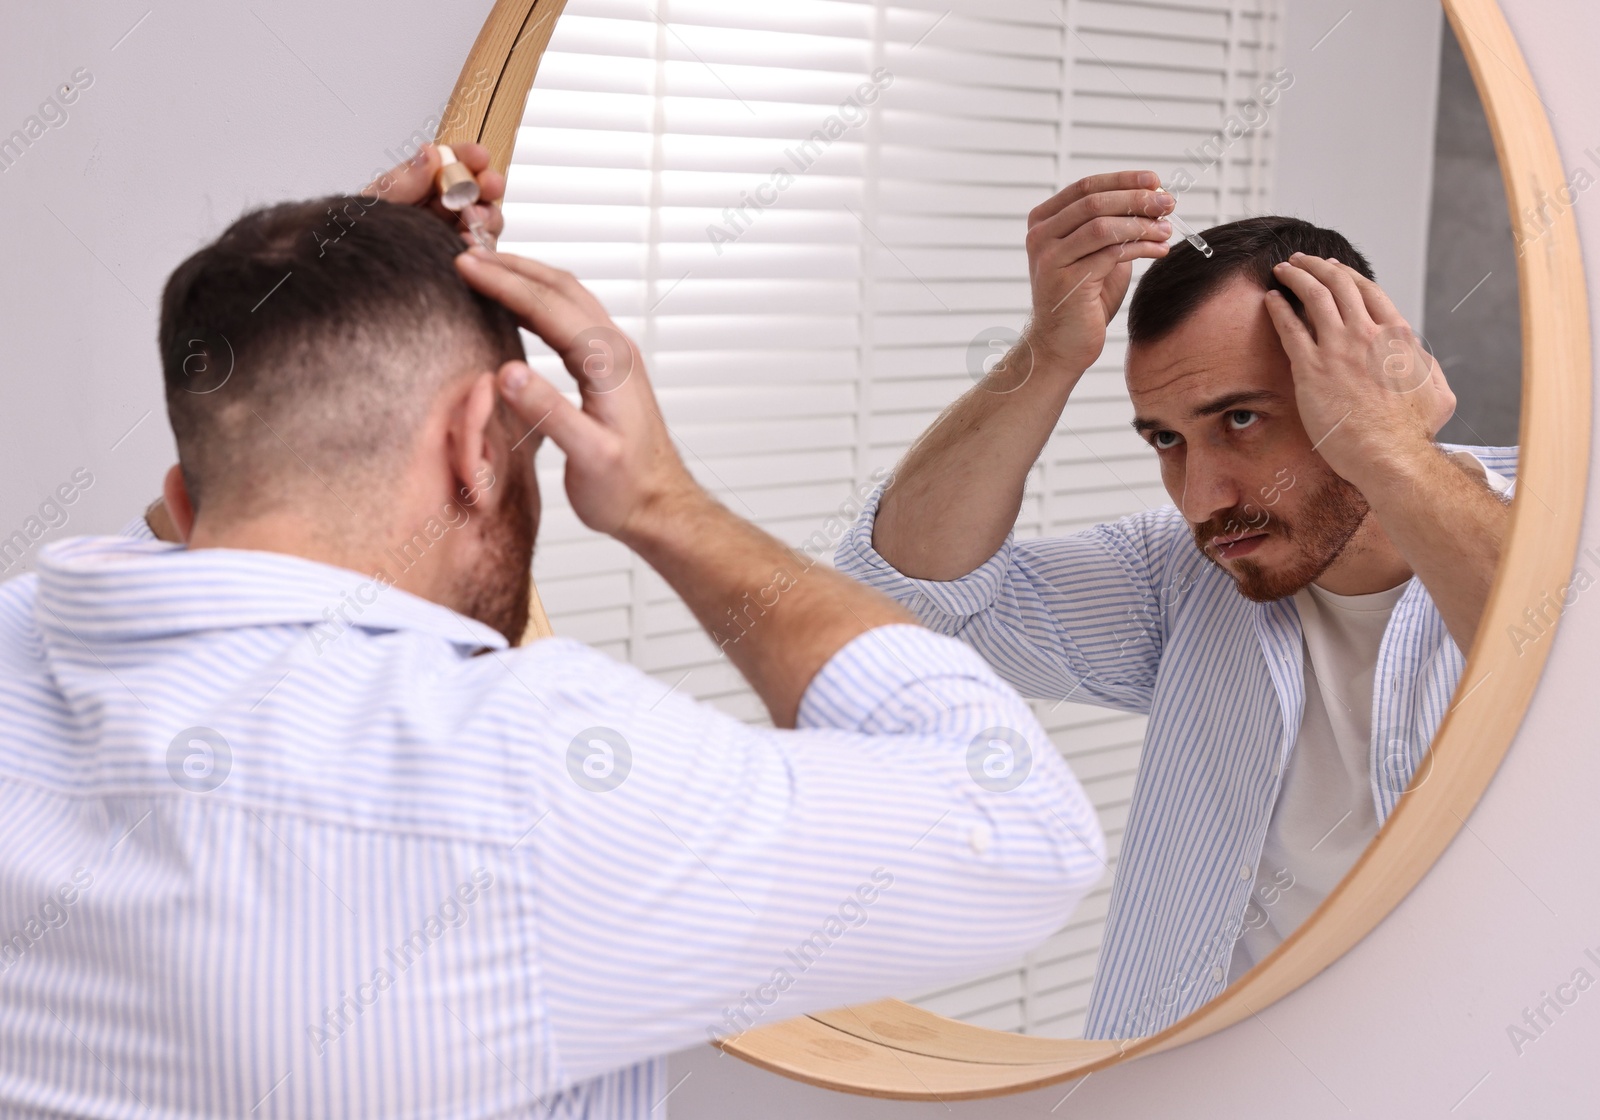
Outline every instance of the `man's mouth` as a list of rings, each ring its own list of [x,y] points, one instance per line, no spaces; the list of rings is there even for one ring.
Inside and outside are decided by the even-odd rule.
[[[1222,536],[1213,537],[1211,543],[1220,559],[1227,560],[1235,559],[1248,555],[1261,546],[1267,538],[1268,534],[1260,532],[1248,532]]]

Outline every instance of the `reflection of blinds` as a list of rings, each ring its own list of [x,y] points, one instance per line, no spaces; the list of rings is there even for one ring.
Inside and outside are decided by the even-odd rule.
[[[1029,305],[1024,239],[1026,211],[1078,175],[1126,165],[1197,173],[1182,210],[1197,226],[1262,205],[1270,123],[1230,142],[1208,172],[1186,159],[1222,125],[1224,105],[1251,96],[1272,31],[1258,4],[1192,3],[1160,7],[1075,0],[906,0],[894,6],[857,0],[795,0],[777,6],[732,0],[571,0],[538,73],[510,173],[505,247],[574,270],[642,344],[667,420],[691,469],[732,508],[790,541],[829,553],[877,469],[891,465],[945,404],[969,386],[968,345],[981,330],[1022,326]],[[546,507],[535,571],[556,632],[588,641],[744,718],[763,719],[762,708],[662,581],[618,546],[581,528],[563,502],[559,452],[550,447],[540,460]],[[1118,333],[1103,360],[1085,379],[1030,483],[1018,534],[1059,533],[1166,501],[1151,454],[1129,431]],[[1014,969],[922,999],[931,1008],[996,1027],[1065,1035],[1078,1031],[1103,920],[1109,877],[1061,934]],[[1047,699],[1038,710],[1099,807],[1115,853],[1132,786],[1143,720]]]

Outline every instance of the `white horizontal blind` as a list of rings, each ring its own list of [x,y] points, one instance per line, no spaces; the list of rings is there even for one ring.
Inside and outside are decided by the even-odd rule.
[[[1013,90],[1027,76],[1037,110],[1022,119],[1051,130],[1057,150],[1005,148],[1007,159],[1029,158],[1000,189],[986,192],[994,219],[1021,214],[1057,187],[1085,175],[1123,167],[1151,167],[1177,190],[1186,170],[1194,186],[1182,192],[1180,212],[1197,229],[1264,210],[1270,189],[1271,111],[1241,113],[1275,65],[1276,0],[1151,5],[1090,0],[1070,0],[1062,5],[1019,4],[1005,15],[1029,19],[1028,50],[1022,59],[952,33],[951,73],[1002,73]],[[1140,750],[1145,720],[1063,700],[1036,703],[1036,710],[1097,806],[1109,842],[1108,873],[1062,930],[1013,969],[920,998],[925,1007],[998,1029],[1067,1037],[1080,1035]],[[1121,372],[1126,341],[1124,310],[1112,324],[1105,353],[1079,385],[1027,486],[1017,535],[1061,535],[1168,501],[1153,453],[1127,426],[1132,414]],[[907,370],[923,375],[891,429],[896,438],[920,431],[964,384],[960,377],[930,378],[929,371],[954,372],[960,365],[947,349],[907,353]],[[996,281],[1014,278],[1016,306],[1026,307],[1027,291],[1020,222],[1012,223],[1009,239],[973,241],[971,227],[945,218],[944,230],[968,246],[959,265],[970,278],[992,258]],[[1214,139],[1230,116],[1261,123],[1225,145]],[[938,315],[903,327],[907,338],[933,338]],[[1005,303],[983,305],[992,322],[1021,324]],[[1055,66],[1031,66],[1040,54]],[[1023,115],[1020,98],[1008,110]]]
[[[790,542],[829,554],[876,470],[891,465],[949,401],[970,386],[968,344],[989,327],[1021,328],[1030,305],[1023,240],[1026,211],[1081,174],[1132,165],[1171,171],[1222,122],[1224,107],[1250,96],[1272,40],[1272,19],[1251,4],[1140,5],[1072,0],[907,0],[893,6],[861,0],[789,0],[778,6],[735,0],[572,0],[560,21],[530,97],[509,180],[504,247],[575,271],[641,344],[668,423],[691,470],[729,505]],[[619,546],[582,528],[564,502],[559,451],[549,446],[539,457],[545,510],[534,571],[555,629],[636,663],[661,681],[748,719],[765,719],[761,706],[661,579]],[[1018,534],[1059,533],[1165,501],[1151,453],[1129,432],[1119,320],[1105,358],[1085,379],[1030,481]],[[936,1010],[1000,1028],[1069,1035],[1078,1031],[1104,915],[1109,876],[1065,930],[1016,968],[920,1000]],[[1142,720],[1049,699],[1037,708],[1099,807],[1116,851],[1143,729]],[[1270,125],[1235,143],[1184,199],[1183,212],[1198,226],[1259,207],[1265,191]],[[866,84],[882,91],[861,113],[840,106]],[[562,381],[546,350],[529,340],[536,367]],[[801,146],[833,117],[833,139]]]

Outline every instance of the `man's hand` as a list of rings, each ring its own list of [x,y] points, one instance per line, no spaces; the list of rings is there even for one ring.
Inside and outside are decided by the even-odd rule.
[[[1275,267],[1275,274],[1305,305],[1310,326],[1300,319],[1281,292],[1268,292],[1266,305],[1290,361],[1300,418],[1317,451],[1335,472],[1367,493],[1375,481],[1375,471],[1391,476],[1397,460],[1433,453],[1432,439],[1454,413],[1456,400],[1438,364],[1431,358],[1380,287],[1346,264],[1299,253]]]
[[[1427,589],[1461,652],[1472,649],[1509,526],[1509,505],[1441,453],[1432,439],[1453,413],[1456,400],[1439,369],[1378,285],[1337,261],[1297,254],[1275,268],[1276,277],[1303,301],[1310,324],[1303,323],[1281,292],[1267,292],[1266,305],[1290,360],[1301,421],[1315,449],[1336,473],[1360,489],[1383,531]]]
[[[808,559],[727,510],[693,480],[674,449],[634,344],[617,329],[594,296],[569,274],[534,261],[475,250],[457,257],[459,270],[474,288],[506,306],[557,352],[579,385],[583,407],[576,407],[522,362],[509,362],[498,372],[502,394],[520,417],[555,441],[567,454],[566,488],[575,512],[588,527],[612,535],[643,557],[669,583],[765,702],[777,726],[793,727],[803,694],[818,669],[844,645],[873,627],[912,621],[903,609],[876,592]]]
[[[1153,171],[1125,171],[1086,177],[1062,191],[1030,212],[1026,239],[1034,313],[1023,339],[1032,350],[1032,366],[1063,368],[1075,377],[1096,361],[1104,346],[1106,329],[1129,289],[1133,259],[1164,257],[1172,228],[1164,219],[1177,200],[1159,189],[1159,178]]]
[[[575,407],[552,385],[522,362],[509,362],[498,372],[503,396],[523,420],[552,439],[567,454],[566,487],[574,512],[592,529],[623,539],[650,530],[652,521],[668,515],[676,499],[708,498],[688,473],[674,447],[648,381],[637,346],[617,328],[595,297],[570,274],[526,258],[475,249],[458,257],[458,267],[470,285],[514,311],[520,323],[554,349],[578,384],[583,407]]]
[[[1081,179],[1032,211],[1026,240],[1033,302],[1032,319],[1010,353],[935,421],[903,458],[881,500],[873,530],[873,545],[886,561],[908,577],[945,581],[967,575],[993,555],[1014,528],[1029,472],[1051,436],[1074,387],[1103,350],[1108,325],[1128,291],[1133,259],[1164,257],[1171,225],[1161,218],[1175,204],[1151,171],[1125,171]]]
[[[436,176],[443,162],[435,144],[425,144],[413,159],[386,172],[362,189],[361,194],[405,205],[422,206],[456,228],[469,246],[476,243],[470,232],[470,224],[479,221],[492,246],[504,229],[504,218],[499,206],[493,204],[503,199],[506,185],[505,176],[490,168],[490,154],[483,145],[468,142],[450,146],[458,161],[474,174],[479,185],[480,201],[459,211],[452,211],[444,207],[438,194]]]

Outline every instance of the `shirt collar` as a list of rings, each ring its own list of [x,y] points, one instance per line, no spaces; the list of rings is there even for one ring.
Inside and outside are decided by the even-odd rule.
[[[120,537],[73,537],[40,548],[37,558],[37,617],[42,630],[67,626],[75,638],[86,643],[148,640],[197,631],[284,624],[321,624],[340,633],[349,626],[370,630],[422,632],[462,647],[504,649],[510,644],[497,630],[448,608],[355,571],[288,554],[224,548],[190,550],[176,543]]]

